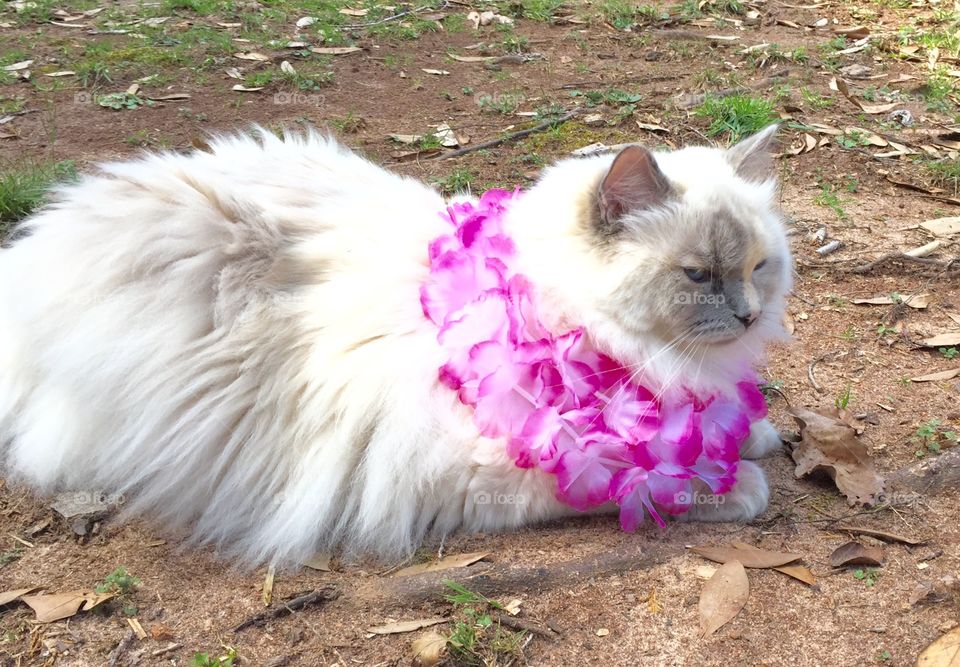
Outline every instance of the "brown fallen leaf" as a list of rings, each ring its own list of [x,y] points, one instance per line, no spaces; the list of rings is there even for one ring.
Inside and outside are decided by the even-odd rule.
[[[960,345],[960,332],[945,332],[923,340],[922,344],[927,347],[948,347],[956,345]]]
[[[884,104],[869,104],[861,101],[855,98],[850,91],[845,81],[841,78],[835,77],[830,82],[829,86],[832,90],[840,92],[843,96],[865,113],[870,114],[878,114],[890,111],[901,104],[896,102]]]
[[[926,309],[929,305],[929,294],[918,294],[911,296],[905,297],[895,300],[891,295],[859,299],[854,299],[850,302],[857,305],[893,305],[901,303],[909,307],[916,309]]]
[[[447,622],[451,619],[440,617],[434,617],[430,618],[402,621],[390,623],[384,625],[367,628],[366,632],[380,635],[398,634],[410,632]]]
[[[855,541],[850,541],[835,549],[829,556],[829,561],[832,567],[843,567],[855,565],[878,566],[882,564],[883,560],[883,553],[882,548],[878,547],[867,546]]]
[[[709,560],[724,564],[733,561],[739,561],[744,567],[766,569],[788,564],[803,558],[800,554],[768,551],[755,548],[738,542],[738,546],[720,547],[692,547],[691,551]]]
[[[700,637],[703,638],[712,634],[736,616],[746,604],[749,596],[749,582],[743,564],[734,560],[722,565],[704,585],[699,599]]]
[[[807,567],[797,564],[787,564],[770,568],[775,570],[811,586],[815,586],[817,583],[816,579],[812,572]],[[758,552],[764,551],[750,545],[742,542],[733,542],[732,546],[739,551]]]
[[[810,569],[802,565],[785,565],[773,568],[773,569],[810,586],[817,586],[817,579]]]
[[[473,552],[464,554],[445,556],[439,560],[427,563],[416,564],[402,569],[394,573],[392,577],[401,577],[417,575],[429,572],[433,572],[456,568],[466,567],[475,563],[489,556],[491,552]]]
[[[366,8],[362,9],[357,9],[345,8],[339,10],[339,13],[345,15],[353,17],[362,17],[367,15],[370,10]]]
[[[926,647],[917,658],[916,667],[960,667],[960,625],[950,630]]]
[[[894,533],[865,527],[847,526],[837,526],[834,530],[856,534],[864,535],[889,542],[897,542],[911,546],[915,546],[925,544],[928,540],[923,539],[919,540],[911,538]]]
[[[75,591],[67,593],[38,595],[25,595],[21,597],[22,601],[33,609],[36,614],[36,620],[43,623],[51,622],[68,618],[78,613],[81,609],[87,611],[104,602],[115,597],[117,593],[101,594],[90,591]]]
[[[435,632],[432,631],[424,634],[412,642],[411,647],[413,658],[413,667],[432,667],[438,664],[443,657],[447,646],[447,638]]]
[[[28,588],[23,588],[0,592],[0,606],[4,606],[13,602],[25,595],[37,590],[40,587],[30,587]]]
[[[819,471],[828,473],[851,505],[858,503],[869,505],[875,504],[883,492],[884,481],[876,472],[873,461],[865,444],[856,439],[857,431],[844,411],[833,408],[823,411],[813,411],[797,406],[790,409],[791,414],[799,425],[801,440],[793,449],[792,456],[796,464],[795,474],[797,478]]]
[[[948,370],[936,372],[915,377],[910,379],[913,382],[933,382],[950,380],[960,375],[960,368],[956,368]]]

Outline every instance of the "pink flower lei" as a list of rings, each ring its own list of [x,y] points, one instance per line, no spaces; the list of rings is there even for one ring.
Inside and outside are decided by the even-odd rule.
[[[701,479],[718,495],[730,491],[736,480],[740,446],[748,435],[751,422],[764,418],[767,406],[751,371],[736,386],[737,396],[699,396],[686,388],[679,399],[664,400],[650,387],[633,380],[629,370],[595,349],[581,328],[555,336],[539,322],[532,284],[511,267],[516,247],[501,225],[507,205],[520,194],[490,189],[476,203],[453,203],[442,215],[452,226],[451,233],[437,238],[429,246],[430,277],[421,288],[421,303],[426,317],[439,327],[438,341],[450,358],[439,370],[439,381],[457,392],[461,402],[473,408],[475,424],[486,438],[505,438],[508,452],[520,468],[536,467],[556,477],[558,499],[581,511],[612,501],[619,505],[622,529],[633,532],[644,519],[644,508],[660,526],[665,525],[657,507],[673,515],[685,512],[693,502],[692,479]]]

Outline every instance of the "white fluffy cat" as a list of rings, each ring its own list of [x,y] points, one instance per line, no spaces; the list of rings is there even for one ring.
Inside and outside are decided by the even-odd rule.
[[[469,410],[436,377],[445,357],[419,301],[430,241],[446,231],[441,196],[419,182],[390,173],[320,135],[275,137],[258,132],[213,140],[209,152],[155,155],[101,166],[98,173],[57,191],[54,202],[23,223],[0,257],[0,447],[8,474],[45,491],[98,488],[127,494],[128,506],[246,563],[299,561],[322,549],[390,557],[410,553],[424,538],[456,531],[506,529],[575,512],[555,499],[554,476],[515,466],[501,442],[480,437]],[[642,149],[557,163],[508,212],[505,225],[516,241],[519,267],[536,288],[545,321],[558,332],[583,325],[598,347],[626,364],[646,363],[646,378],[667,390],[677,384],[728,392],[745,366],[760,361],[765,343],[779,336],[791,259],[777,210],[770,128],[728,150],[699,147],[654,154]],[[693,507],[691,519],[749,520],[767,506],[767,485],[757,465],[745,461],[726,503]],[[780,442],[770,424],[755,426],[744,455],[761,456]],[[721,290],[728,305],[706,311],[676,295]],[[520,494],[523,504],[478,504],[481,494]]]

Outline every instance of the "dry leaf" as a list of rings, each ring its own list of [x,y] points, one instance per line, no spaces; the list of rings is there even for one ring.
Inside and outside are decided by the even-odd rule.
[[[5,66],[0,69],[7,72],[12,72],[24,70],[28,69],[31,64],[33,64],[34,60],[28,60],[22,61]]]
[[[843,35],[855,40],[858,40],[868,36],[870,34],[870,30],[864,26],[855,26],[857,27],[845,28],[835,28],[834,32],[840,35]]]
[[[3,606],[12,603],[24,595],[28,594],[38,589],[40,587],[30,587],[28,588],[16,589],[3,592],[0,592],[0,606]]]
[[[830,554],[829,559],[831,566],[836,567],[842,567],[855,565],[874,566],[878,566],[882,564],[883,558],[883,553],[882,548],[867,546],[855,541],[850,541],[837,548]]]
[[[736,560],[723,564],[717,571],[704,585],[699,600],[700,634],[701,638],[711,635],[737,615],[746,603],[749,595],[749,583],[743,564]]]
[[[58,77],[72,76],[77,73],[73,71],[66,70],[62,71],[59,71],[47,73],[44,73],[44,76],[57,78]]]
[[[328,572],[332,571],[331,568],[331,555],[327,553],[321,553],[304,562],[303,565],[314,570]]]
[[[716,567],[708,565],[701,565],[696,568],[694,572],[695,576],[701,579],[710,579],[716,571],[718,569]]]
[[[247,87],[241,84],[237,84],[232,87],[232,91],[245,92],[255,92],[262,91],[264,87]]]
[[[817,583],[813,574],[807,567],[797,564],[788,564],[784,565],[774,566],[771,568],[811,586]],[[746,543],[738,542],[733,542],[732,545],[738,552],[769,553],[775,552],[766,552]]]
[[[463,554],[446,556],[436,561],[428,563],[423,563],[407,567],[396,572],[391,576],[398,577],[411,576],[431,572],[439,571],[456,568],[466,567],[489,556],[491,552],[475,552]]]
[[[791,408],[790,412],[799,425],[801,440],[793,449],[792,456],[796,464],[795,477],[800,477],[819,471],[825,471],[833,478],[838,488],[847,498],[849,503],[875,504],[883,491],[883,479],[877,474],[867,446],[856,439],[857,429],[851,424],[848,416],[835,408],[820,412],[809,410],[798,406]]]
[[[814,586],[818,583],[810,568],[800,565],[786,565],[772,568],[810,586]]]
[[[310,16],[306,16],[298,19],[295,24],[297,28],[302,28],[307,27],[317,22],[317,17]]]
[[[920,226],[938,236],[948,236],[960,233],[960,217],[944,217],[921,223]]]
[[[422,71],[428,74],[442,76],[451,74],[450,72],[445,70],[434,69],[428,68],[421,68],[421,72]]]
[[[45,623],[56,621],[71,617],[81,610],[88,611],[98,605],[116,596],[117,593],[101,594],[91,591],[77,591],[68,593],[41,595],[25,595],[21,597],[22,601],[33,609],[36,614],[36,620]]]
[[[364,17],[369,13],[370,9],[355,9],[345,8],[339,10],[339,13],[345,15],[355,17]]]
[[[235,58],[246,60],[261,62],[266,62],[270,60],[270,57],[258,52],[240,52],[233,54]]]
[[[472,63],[489,62],[497,59],[497,56],[461,56],[453,54],[447,54],[451,59],[455,61],[467,63]]]
[[[916,667],[960,667],[960,626],[957,626],[933,642],[922,651],[916,660]]]
[[[389,623],[384,625],[368,628],[367,632],[380,635],[397,634],[410,632],[448,622],[449,618],[437,617]]]
[[[734,561],[741,563],[744,567],[766,569],[788,564],[798,560],[803,557],[799,554],[768,551],[751,547],[743,548],[737,548],[745,545],[736,545],[738,546],[720,547],[693,547],[691,551],[709,560],[724,564]]]
[[[173,94],[154,96],[148,96],[147,99],[154,101],[173,101],[190,99],[191,95],[187,93],[173,93]]]
[[[411,647],[413,655],[413,667],[432,667],[438,664],[446,651],[447,639],[438,633],[434,632],[430,632],[424,634],[412,642]]]
[[[948,370],[936,372],[911,378],[911,382],[934,382],[950,380],[960,375],[960,368],[957,368]]]
[[[915,309],[926,309],[929,304],[929,294],[919,294],[906,297],[896,300],[892,297],[888,295],[862,299],[854,299],[850,302],[857,305],[893,305],[901,303]]]
[[[865,113],[870,114],[877,114],[889,112],[900,104],[896,102],[878,105],[865,103],[853,97],[845,81],[841,78],[835,78],[831,80],[829,85],[832,90],[839,92],[853,104],[859,108]]]
[[[948,347],[958,345],[960,345],[960,332],[945,332],[923,340],[922,344],[927,347]]]
[[[309,50],[313,53],[324,55],[344,55],[358,52],[362,50],[360,47],[352,46],[345,46],[341,47],[314,47]]]

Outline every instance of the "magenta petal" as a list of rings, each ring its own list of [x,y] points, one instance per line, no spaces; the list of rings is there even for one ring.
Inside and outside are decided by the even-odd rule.
[[[752,421],[757,421],[766,417],[768,412],[768,407],[764,396],[755,382],[739,382],[736,386],[740,402],[748,417]]]
[[[588,444],[583,451],[577,450],[569,450],[561,456],[556,471],[560,498],[575,509],[583,511],[608,501],[611,496],[610,484],[612,477],[610,469],[600,461]]]
[[[739,458],[739,446],[749,436],[750,421],[734,402],[719,398],[711,402],[701,414],[701,425],[705,455],[710,459],[732,462]]]

